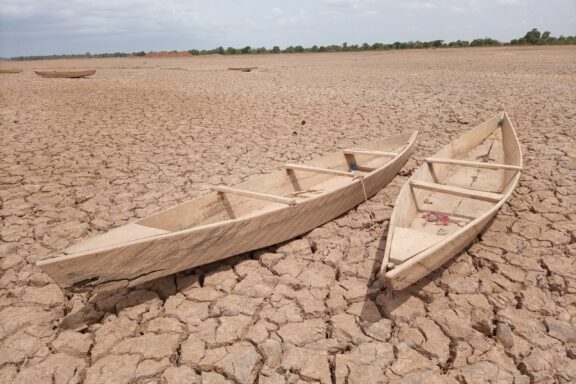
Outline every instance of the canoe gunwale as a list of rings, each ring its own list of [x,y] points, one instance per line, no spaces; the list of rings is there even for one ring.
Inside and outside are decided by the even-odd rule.
[[[86,251],[68,254],[63,254],[64,251],[56,252],[36,262],[39,267],[49,266],[56,263],[70,261],[92,255],[96,253],[102,253],[115,250],[121,247],[137,246],[172,238],[190,236],[196,233],[206,232],[229,226],[243,226],[258,218],[269,217],[283,211],[295,210],[303,205],[312,206],[321,199],[326,199],[333,195],[338,195],[342,190],[358,188],[362,183],[368,183],[371,178],[387,170],[403,166],[414,148],[418,132],[416,129],[408,138],[402,150],[398,152],[397,156],[392,158],[381,166],[367,173],[352,179],[350,183],[344,185],[324,193],[314,194],[304,200],[298,201],[293,205],[283,205],[266,212],[259,212],[217,222],[193,227],[178,231],[148,237],[100,248],[93,249]],[[166,210],[172,209],[182,204],[178,204],[168,208]],[[389,137],[397,137],[406,135],[408,134],[402,134]],[[368,197],[378,192],[382,187]],[[397,171],[391,177],[396,176]],[[105,284],[105,281],[97,284]],[[261,175],[262,178],[267,175]],[[361,204],[365,198],[362,198]]]
[[[387,270],[389,263],[395,225],[398,213],[398,202],[400,198],[408,194],[411,187],[410,183],[413,177],[408,180],[399,193],[398,198],[392,213],[387,237],[384,257],[381,268],[381,275],[386,285],[393,290],[401,290],[423,278],[457,255],[471,243],[484,229],[490,220],[495,216],[506,201],[510,198],[519,182],[524,168],[522,149],[515,130],[507,114],[501,111],[500,115],[500,122],[496,129],[498,129],[504,120],[509,124],[515,146],[518,152],[519,158],[518,164],[508,164],[518,167],[513,169],[514,175],[503,187],[502,197],[483,213],[467,224],[441,241],[427,248],[400,264],[394,266],[391,270]],[[440,254],[432,267],[424,263],[428,258]],[[420,271],[410,273],[411,269],[416,266],[420,267]],[[419,168],[426,167],[429,162],[425,161]],[[442,150],[452,145],[452,141],[440,150]],[[404,275],[404,279],[397,277]]]

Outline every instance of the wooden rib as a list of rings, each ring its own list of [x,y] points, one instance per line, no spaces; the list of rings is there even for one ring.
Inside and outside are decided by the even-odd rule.
[[[346,149],[342,152],[346,155],[372,155],[379,156],[394,157],[398,156],[398,153],[390,152],[377,151],[373,150],[359,149],[354,148],[350,149]]]
[[[211,189],[218,192],[225,193],[233,194],[237,195],[251,198],[264,200],[291,205],[297,204],[296,203],[295,199],[288,198],[274,195],[257,192],[226,187],[222,186],[213,186]]]
[[[504,196],[504,195],[496,193],[481,191],[474,190],[453,186],[439,184],[415,180],[409,182],[412,187],[438,192],[460,196],[480,200],[492,202],[497,202],[501,200]]]
[[[333,175],[337,176],[354,177],[356,176],[354,172],[348,172],[330,169],[311,166],[306,165],[294,164],[285,164],[284,166],[286,169],[306,171],[309,172],[321,173]]]
[[[472,161],[451,159],[443,158],[426,158],[424,162],[431,163],[447,164],[454,165],[458,165],[478,168],[493,169],[498,170],[496,169],[512,170],[521,171],[523,167],[519,166],[506,164],[496,163],[489,163]]]

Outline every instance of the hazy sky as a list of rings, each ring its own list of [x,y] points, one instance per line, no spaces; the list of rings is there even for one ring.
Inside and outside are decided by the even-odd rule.
[[[469,40],[479,37],[490,37],[504,41],[523,36],[532,27],[551,31],[553,36],[576,35],[576,0],[317,0],[105,0],[0,0],[0,57],[70,53],[130,51],[206,49],[221,46],[244,47],[303,45],[352,44],[417,40]]]

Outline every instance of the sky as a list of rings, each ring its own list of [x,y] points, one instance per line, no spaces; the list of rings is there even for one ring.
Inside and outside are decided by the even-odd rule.
[[[576,0],[237,0],[0,0],[0,57],[35,55],[173,50],[210,49],[218,47],[263,47],[298,45],[306,46],[335,44],[391,43],[396,41],[469,40],[480,37],[490,37],[504,42],[521,37],[532,28],[551,31],[553,36],[576,35]]]

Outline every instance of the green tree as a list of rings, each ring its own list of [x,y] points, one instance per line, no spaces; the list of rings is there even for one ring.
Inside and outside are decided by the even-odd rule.
[[[272,53],[273,53],[277,54],[281,52],[280,47],[278,46],[274,46],[272,49]]]
[[[537,28],[533,28],[531,31],[527,32],[525,36],[524,37],[528,43],[533,45],[538,44],[541,37],[541,34]]]

